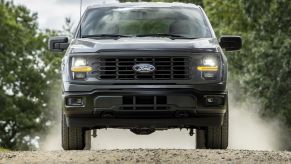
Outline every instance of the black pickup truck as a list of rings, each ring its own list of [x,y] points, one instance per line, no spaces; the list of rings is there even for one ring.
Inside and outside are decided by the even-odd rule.
[[[191,136],[196,131],[197,148],[220,149],[226,149],[228,145],[228,93],[226,88],[227,76],[227,59],[223,52],[239,50],[243,44],[240,36],[223,36],[217,39],[206,15],[201,7],[193,4],[173,3],[119,3],[92,6],[88,7],[84,13],[73,38],[69,41],[68,37],[58,37],[50,38],[49,49],[55,52],[61,52],[66,51],[62,61],[63,108],[62,125],[62,145],[65,150],[80,150],[91,147],[91,130],[95,135],[96,129],[113,128],[127,129],[136,134],[143,135],[150,134],[157,130],[163,130],[175,128],[185,128],[189,130]]]

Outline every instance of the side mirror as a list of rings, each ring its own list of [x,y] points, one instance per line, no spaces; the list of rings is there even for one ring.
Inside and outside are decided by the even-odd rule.
[[[68,48],[69,46],[69,41],[68,37],[53,37],[49,39],[49,50],[53,52],[62,52]]]
[[[241,49],[242,47],[242,40],[240,36],[222,36],[220,39],[220,43],[219,41],[220,46],[226,50],[227,51],[236,51]]]

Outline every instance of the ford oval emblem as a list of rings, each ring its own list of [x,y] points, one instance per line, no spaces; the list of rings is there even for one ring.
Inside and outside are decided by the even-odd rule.
[[[156,67],[150,64],[137,64],[133,66],[133,70],[140,73],[149,73],[154,72],[156,68],[154,68]]]

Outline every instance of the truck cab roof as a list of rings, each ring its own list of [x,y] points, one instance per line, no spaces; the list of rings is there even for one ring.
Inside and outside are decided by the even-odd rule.
[[[160,2],[128,2],[124,3],[119,3],[103,4],[93,5],[88,7],[87,9],[99,8],[106,7],[125,7],[123,8],[130,7],[138,7],[136,8],[143,7],[163,7],[167,8],[174,7],[184,7],[199,8],[200,6],[194,4],[188,3],[182,3],[174,2],[170,3]]]

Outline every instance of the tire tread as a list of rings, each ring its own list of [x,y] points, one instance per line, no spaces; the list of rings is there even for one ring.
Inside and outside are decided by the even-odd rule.
[[[228,141],[229,125],[229,115],[228,104],[227,106],[227,110],[224,117],[222,126],[214,127],[207,127],[207,129],[205,130],[197,130],[196,141],[196,148],[199,149],[206,149],[204,148],[211,149],[227,149],[228,145]]]
[[[79,150],[90,149],[91,147],[91,135],[90,131],[85,131],[84,129],[80,128],[67,127],[65,115],[63,113],[62,118],[62,146],[64,150]]]

